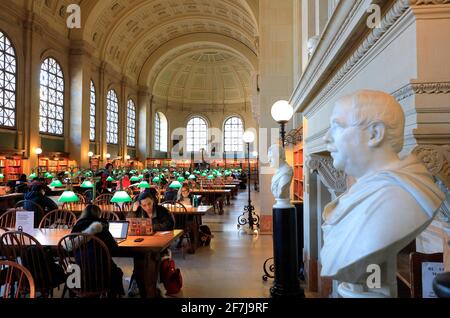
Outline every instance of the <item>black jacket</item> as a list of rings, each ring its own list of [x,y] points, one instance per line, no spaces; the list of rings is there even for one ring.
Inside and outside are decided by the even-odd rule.
[[[30,201],[39,205],[43,210],[44,214],[53,210],[58,209],[57,205],[54,201],[49,198],[45,196],[40,192],[36,191],[32,191],[25,194],[24,197],[25,201],[24,205],[24,209],[30,211],[35,211],[35,215],[34,219],[36,228],[39,224],[39,223],[43,216],[35,207],[35,206],[29,203]]]
[[[154,211],[152,221],[152,226],[154,231],[169,231],[174,229],[174,219],[169,211],[164,207],[156,204],[156,211]],[[140,218],[138,217],[148,218],[147,214],[141,207],[137,207],[139,208],[135,211],[128,213],[127,217]]]

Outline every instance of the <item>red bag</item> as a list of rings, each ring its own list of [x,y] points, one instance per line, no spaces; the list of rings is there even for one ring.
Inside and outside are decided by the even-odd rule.
[[[168,295],[172,294],[176,294],[180,291],[182,287],[182,283],[183,283],[180,269],[176,268],[174,260],[170,256],[162,259],[161,265],[160,278],[163,283],[165,288]]]

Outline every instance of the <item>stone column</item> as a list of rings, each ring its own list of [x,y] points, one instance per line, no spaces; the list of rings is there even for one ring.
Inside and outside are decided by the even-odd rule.
[[[152,124],[152,115],[150,102],[151,100],[151,95],[147,87],[142,87],[139,88],[137,104],[136,107],[138,123],[137,132],[137,155],[140,161],[144,162],[146,158],[151,156],[152,137],[153,135],[151,130]]]
[[[260,119],[259,150],[261,163],[260,178],[260,194],[261,232],[272,232],[272,208],[274,201],[271,191],[271,179],[274,172],[268,168],[267,150],[270,145],[278,141],[279,125],[271,118],[271,108],[274,102],[281,99],[288,100],[293,89],[293,45],[292,41],[293,35],[293,0],[287,0],[273,1],[269,0],[262,0],[259,4],[260,30],[260,36],[259,40],[260,46],[259,66],[260,76],[259,86],[260,90],[259,98],[260,106]]]
[[[106,89],[107,89],[105,78],[105,64],[103,61],[99,69],[99,73],[98,98],[97,106],[98,108],[97,112],[98,118],[97,122],[98,126],[98,140],[100,156],[101,161],[100,166],[107,161],[106,160],[105,156],[107,152],[106,133],[106,99],[107,93]]]
[[[39,105],[40,89],[39,85],[40,63],[40,59],[38,33],[43,31],[39,28],[34,21],[33,15],[29,13],[26,18],[23,25],[24,29],[24,61],[25,65],[24,80],[24,114],[23,119],[25,123],[23,127],[24,131],[24,139],[25,157],[29,159],[25,163],[24,172],[29,173],[32,168],[36,168],[38,165],[37,155],[34,153],[34,149],[41,146],[39,130]]]
[[[125,162],[125,157],[127,154],[127,111],[128,107],[127,86],[127,81],[125,77],[121,81],[120,91],[119,106],[119,153],[118,155],[122,157],[122,162]]]
[[[89,125],[90,119],[89,115],[90,101],[90,89],[91,69],[90,65],[91,55],[86,51],[84,42],[74,42],[70,51],[70,116],[69,149],[71,159],[75,160],[80,168],[89,168],[89,162],[88,153],[89,151]]]

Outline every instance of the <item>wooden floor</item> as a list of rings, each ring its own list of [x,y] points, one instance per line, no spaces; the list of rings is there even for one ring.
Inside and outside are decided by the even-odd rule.
[[[272,235],[249,235],[237,230],[237,220],[247,202],[247,192],[243,191],[231,202],[231,206],[226,206],[224,215],[211,214],[204,216],[203,223],[209,226],[215,236],[212,240],[210,247],[200,247],[195,254],[185,253],[183,259],[181,251],[172,246],[173,256],[176,264],[181,270],[183,278],[183,287],[180,293],[169,297],[204,298],[263,298],[270,297],[269,289],[274,282],[271,278],[265,283],[262,278],[264,261],[272,255]],[[132,270],[132,259],[115,259],[116,263],[121,267],[124,273],[124,285],[126,291],[128,287],[128,283]],[[256,211],[259,212],[258,201],[258,193],[252,191],[252,201],[254,200]],[[307,293],[307,297],[315,297]],[[161,289],[164,295],[164,290],[161,284]]]

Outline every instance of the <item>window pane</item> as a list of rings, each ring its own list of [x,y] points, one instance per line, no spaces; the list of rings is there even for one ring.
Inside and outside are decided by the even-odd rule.
[[[52,58],[48,58],[41,64],[40,77],[40,131],[46,133],[59,135],[63,135],[64,127],[64,79],[61,67],[57,61]]]

